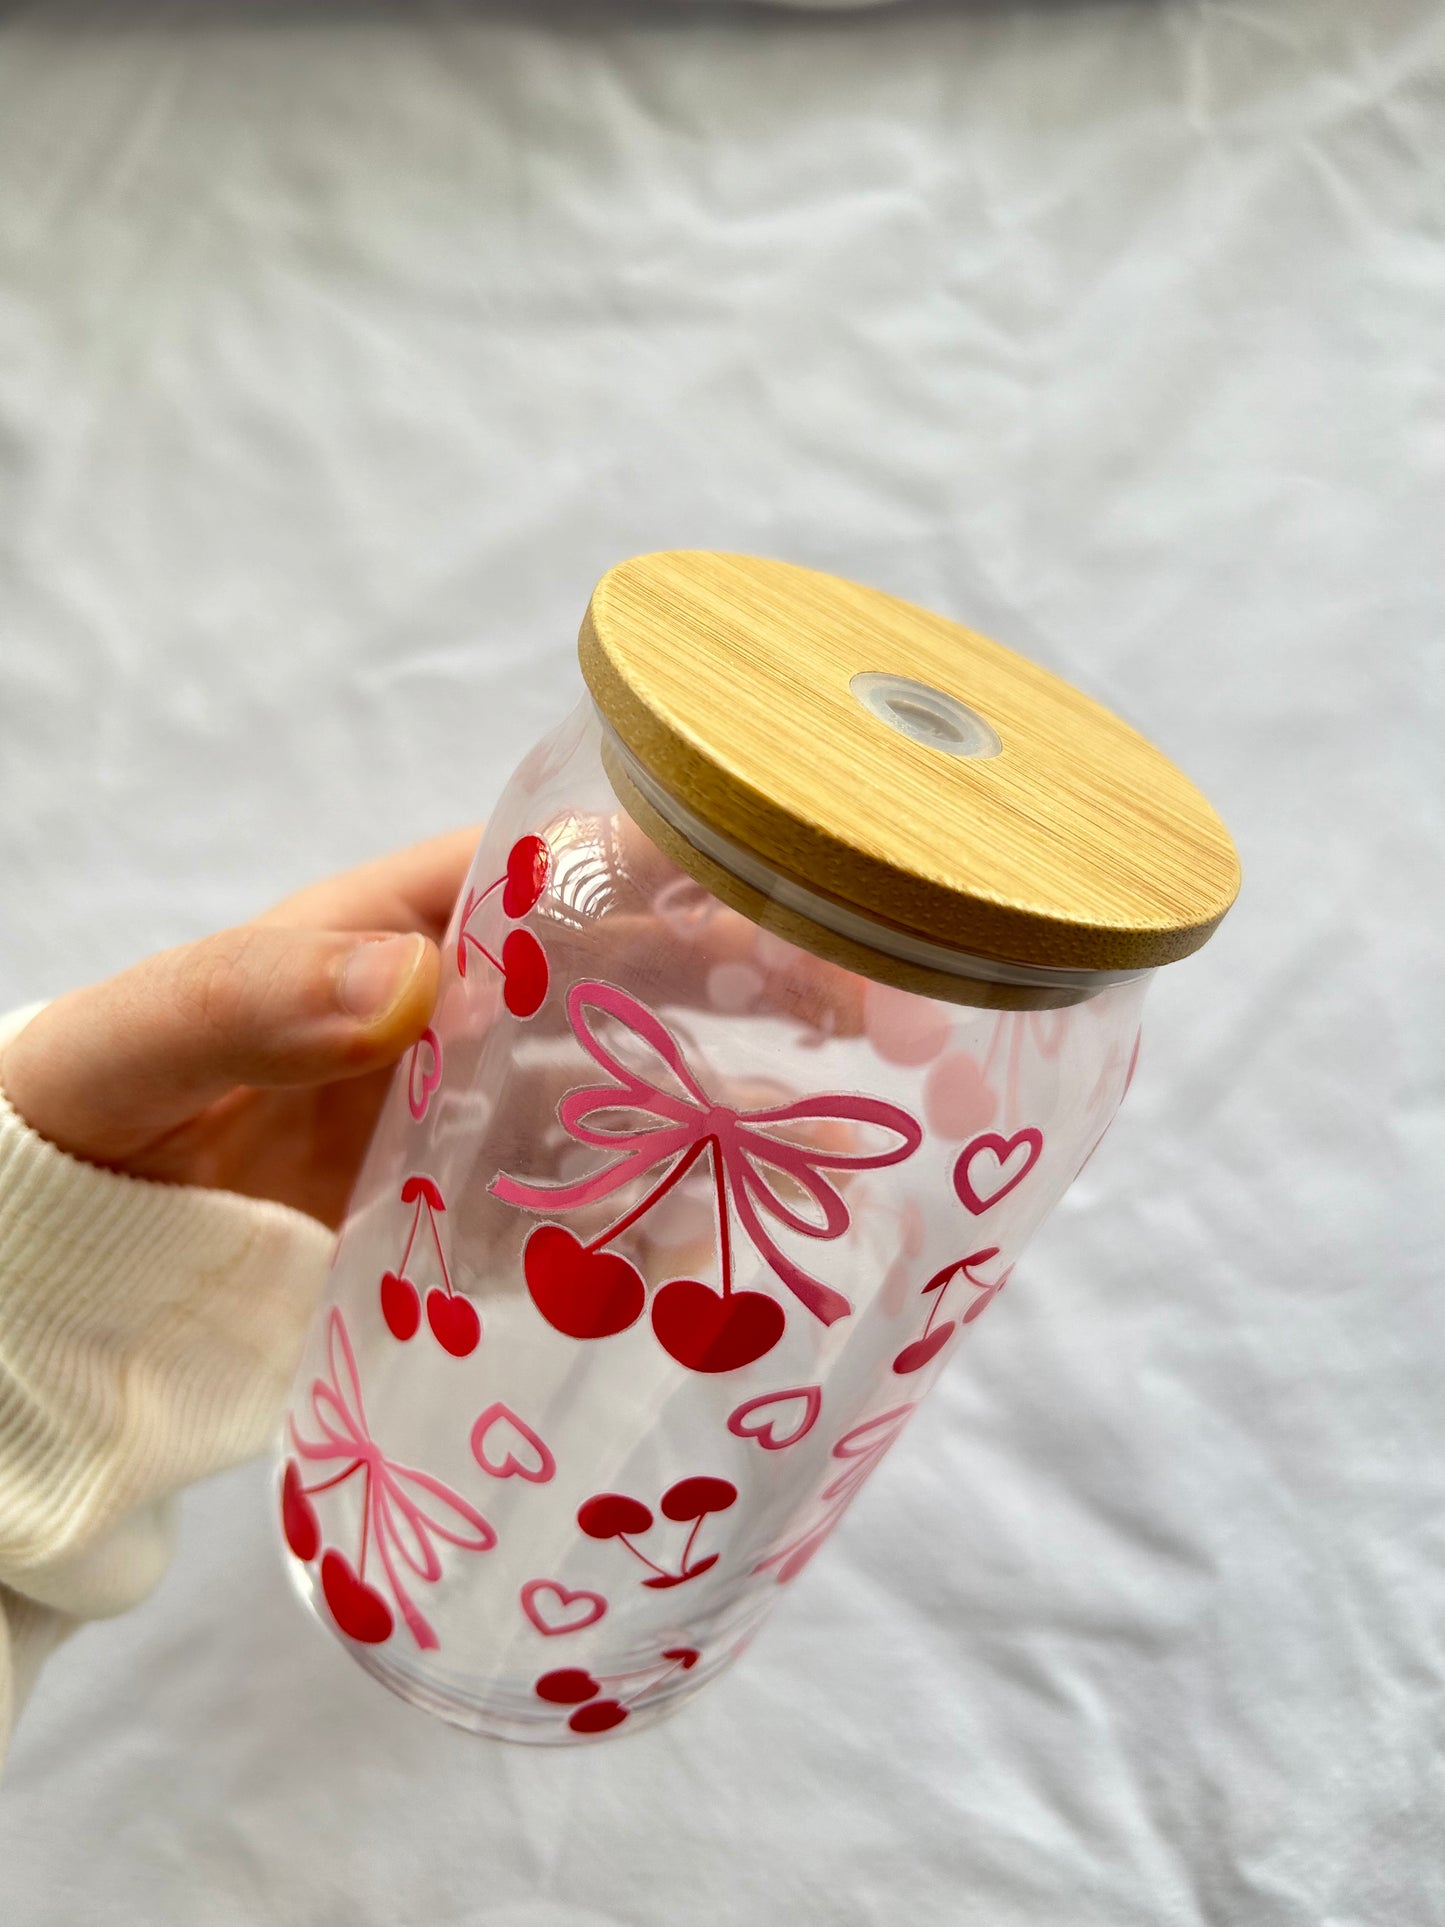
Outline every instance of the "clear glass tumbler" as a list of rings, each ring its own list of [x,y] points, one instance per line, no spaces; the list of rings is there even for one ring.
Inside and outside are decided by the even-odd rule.
[[[1021,1250],[1107,1131],[1133,1072],[1146,971],[1049,1008],[1001,1009],[918,996],[830,962],[730,908],[666,856],[621,804],[602,757],[608,729],[590,700],[524,760],[491,819],[445,941],[443,989],[431,1027],[397,1072],[355,1195],[286,1421],[279,1500],[292,1571],[305,1599],[365,1667],[406,1698],[479,1733],[553,1744],[640,1727],[662,1716],[728,1665],[821,1544],[972,1326],[1004,1291]]]

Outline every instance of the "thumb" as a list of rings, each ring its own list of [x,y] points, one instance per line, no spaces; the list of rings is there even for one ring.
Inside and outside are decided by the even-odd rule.
[[[440,955],[423,935],[333,933],[245,925],[154,956],[105,982],[68,994],[45,1008],[11,1041],[0,1060],[0,1082],[14,1107],[38,1133],[63,1150],[92,1161],[113,1162],[132,1156],[238,1086],[307,1086],[355,1076],[390,1063],[420,1035],[434,1008]]]

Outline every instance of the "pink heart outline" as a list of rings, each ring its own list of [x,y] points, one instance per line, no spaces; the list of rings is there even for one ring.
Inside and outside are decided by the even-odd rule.
[[[915,1407],[913,1401],[892,1408],[861,1422],[842,1435],[832,1448],[832,1456],[839,1459],[856,1458],[885,1450],[893,1441]]]
[[[522,1584],[519,1595],[522,1610],[534,1629],[546,1637],[556,1637],[583,1630],[599,1622],[609,1608],[604,1596],[586,1589],[570,1590],[558,1582],[545,1579],[535,1579]],[[563,1612],[580,1601],[587,1608],[585,1616],[556,1624],[548,1622],[538,1601],[543,1594],[552,1596]]]
[[[995,1132],[985,1132],[972,1139],[959,1155],[953,1171],[954,1186],[962,1204],[974,1215],[982,1215],[1017,1188],[1032,1171],[1042,1153],[1044,1143],[1043,1132],[1036,1127],[1025,1127],[1007,1139]],[[1000,1177],[1009,1160],[1020,1147],[1027,1147],[1028,1155],[1018,1170],[990,1193],[981,1193],[972,1182],[970,1168],[975,1158],[986,1153],[992,1155],[998,1164]]]
[[[408,1075],[407,1092],[408,1105],[413,1119],[419,1122],[425,1118],[431,1095],[439,1086],[442,1080],[442,1047],[435,1031],[429,1026],[423,1032],[411,1052]],[[419,1092],[417,1076],[423,1045],[429,1049],[431,1057],[430,1067],[422,1072]]]
[[[471,1451],[479,1466],[492,1477],[502,1479],[518,1476],[527,1481],[540,1484],[550,1482],[556,1472],[556,1461],[545,1440],[500,1399],[485,1409],[475,1421],[470,1434]],[[536,1455],[535,1466],[527,1464],[509,1448],[500,1462],[488,1456],[486,1449],[486,1434],[497,1425],[509,1426]]]
[[[734,1436],[753,1440],[767,1451],[778,1451],[796,1444],[812,1430],[822,1410],[822,1388],[813,1384],[760,1395],[743,1402],[727,1418],[727,1428]],[[801,1422],[790,1432],[780,1435],[774,1417],[769,1417],[760,1424],[748,1422],[756,1415],[800,1400],[804,1407]]]

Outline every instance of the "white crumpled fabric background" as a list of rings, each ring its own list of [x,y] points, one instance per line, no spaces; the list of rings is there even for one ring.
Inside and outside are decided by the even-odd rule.
[[[594,577],[630,551],[681,544],[755,549],[850,573],[950,612],[1026,650],[1126,713],[1195,775],[1238,836],[1246,894],[1211,947],[1155,984],[1140,1075],[1119,1125],[908,1436],[751,1655],[724,1683],[656,1733],[558,1755],[475,1743],[389,1700],[304,1623],[280,1571],[265,1469],[248,1468],[189,1497],[174,1571],[146,1609],[81,1635],[50,1664],[20,1730],[0,1803],[0,1910],[8,1926],[628,1927],[1425,1927],[1445,1920],[1445,1329],[1441,1293],[1442,623],[1445,599],[1445,12],[1430,0],[963,4],[823,16],[669,6],[231,4],[0,9],[0,995],[14,1005],[238,917],[313,875],[487,809],[517,754],[574,696],[574,632]]]

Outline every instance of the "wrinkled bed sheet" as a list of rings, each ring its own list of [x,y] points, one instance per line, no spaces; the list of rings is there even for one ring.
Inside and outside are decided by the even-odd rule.
[[[0,996],[18,1004],[238,917],[312,875],[488,808],[518,750],[573,698],[575,627],[595,575],[625,553],[667,545],[734,546],[853,573],[997,633],[1124,711],[1201,781],[1239,837],[1247,891],[1217,941],[1155,984],[1141,1072],[1121,1122],[906,1439],[744,1663],[674,1724],[612,1745],[555,1756],[473,1742],[388,1699],[304,1623],[277,1561],[265,1471],[250,1467],[189,1495],[174,1569],[149,1607],[77,1637],[41,1679],[0,1796],[0,1915],[15,1927],[613,1927],[1202,1927],[1422,1927],[1445,1920],[1441,1835],[1445,1574],[1441,1245],[1441,631],[1445,613],[1445,14],[1423,0],[911,6],[829,16],[669,7],[241,5],[0,10]]]

